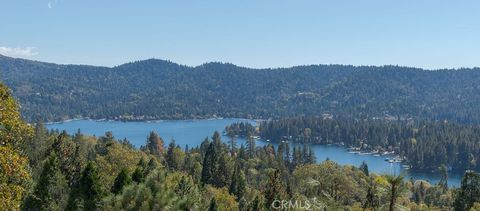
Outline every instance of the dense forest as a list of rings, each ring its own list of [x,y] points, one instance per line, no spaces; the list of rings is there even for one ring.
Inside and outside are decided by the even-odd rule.
[[[98,119],[103,118],[129,120],[162,119],[183,119],[223,117],[257,118],[262,119],[301,116],[313,116],[332,115],[336,117],[365,118],[450,120],[461,123],[480,123],[480,86],[478,82],[480,78],[480,71],[476,69],[442,70],[431,71],[414,68],[391,66],[380,66],[315,65],[270,69],[255,69],[240,67],[231,64],[209,63],[195,67],[179,65],[168,61],[152,59],[124,64],[112,68],[82,65],[61,65],[0,56],[0,80],[9,85],[21,103],[23,116],[31,123],[38,120],[52,121],[83,117]]]
[[[137,150],[126,140],[116,140],[111,132],[106,132],[104,136],[98,138],[77,133],[72,135],[58,131],[48,131],[40,122],[33,126],[25,123],[20,117],[17,104],[6,87],[0,83],[0,209],[5,210],[194,210],[314,210],[459,210],[480,210],[480,175],[473,172],[466,172],[460,188],[449,188],[447,182],[448,173],[445,168],[440,172],[442,179],[438,184],[409,180],[401,175],[379,175],[369,172],[366,163],[359,166],[342,166],[328,160],[317,164],[308,146],[298,147],[283,143],[276,148],[271,145],[257,147],[254,140],[249,139],[246,146],[237,146],[235,139],[223,142],[218,132],[205,139],[200,146],[180,148],[173,140],[165,148],[163,139],[156,133],[150,133],[144,146]]]
[[[276,142],[286,141],[295,143],[318,144],[337,144],[362,151],[379,153],[392,152],[404,159],[404,164],[409,164],[414,171],[436,171],[440,166],[445,166],[450,170],[462,172],[466,170],[480,170],[480,166],[477,160],[480,156],[480,126],[462,125],[445,122],[425,122],[373,120],[351,121],[347,120],[309,117],[301,117],[267,121],[262,121],[257,129],[248,123],[241,123],[229,125],[226,129],[228,135],[238,135],[246,137],[256,135],[260,136],[264,139],[269,139]]]
[[[394,210],[401,209],[424,210],[480,210],[480,176],[473,172],[466,172],[460,188],[448,188],[446,171],[442,172],[443,178],[438,184],[430,184],[425,181],[411,181],[401,175],[379,175],[369,172],[366,163],[359,167],[339,165],[329,160],[316,164],[315,160],[307,146],[290,148],[286,142],[275,149],[272,145],[257,147],[251,138],[246,146],[237,146],[235,138],[223,143],[218,132],[207,138],[197,147],[183,149],[172,141],[166,148],[161,137],[152,131],[143,147],[136,149],[126,140],[116,140],[110,131],[100,138],[78,134],[71,135],[58,131],[49,131],[39,122],[33,127],[25,123],[20,117],[16,103],[5,86],[0,85],[0,161],[0,209],[43,210],[254,210],[285,210],[289,209],[306,210]]]

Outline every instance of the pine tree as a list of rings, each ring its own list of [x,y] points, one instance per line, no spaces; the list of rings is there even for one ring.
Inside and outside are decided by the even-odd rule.
[[[461,186],[457,195],[454,203],[454,207],[455,211],[459,211],[470,210],[474,203],[480,201],[480,174],[471,171],[467,171],[462,179]]]
[[[396,205],[396,201],[397,199],[400,195],[403,190],[403,179],[404,179],[402,175],[397,176],[387,175],[385,176],[388,182],[390,187],[389,194],[389,211],[394,211],[394,209]]]
[[[306,164],[310,162],[308,149],[309,147],[305,144],[304,143],[302,150],[301,158],[301,162],[302,164]]]
[[[151,154],[159,156],[162,156],[164,152],[164,142],[158,134],[152,131],[149,136],[147,140],[146,146],[145,146],[147,151]]]
[[[367,176],[369,176],[369,171],[368,166],[365,161],[363,161],[359,168],[360,168],[361,171]]]
[[[235,156],[237,148],[236,136],[235,138],[234,136],[230,138],[230,154],[231,156]]]
[[[237,158],[243,159],[244,160],[248,159],[247,154],[247,153],[243,144],[241,144]]]
[[[80,179],[78,183],[72,190],[70,196],[67,208],[67,210],[76,210],[80,209],[89,210],[95,210],[100,208],[101,204],[101,200],[103,196],[100,183],[100,179],[96,169],[92,162],[89,162],[84,170]]]
[[[144,182],[145,178],[144,171],[143,173],[143,168],[141,167],[137,167],[132,174],[132,181],[137,182],[135,183],[140,183]]]
[[[203,185],[206,184],[214,184],[218,181],[214,181],[215,176],[214,176],[217,172],[217,164],[219,157],[219,155],[216,149],[214,142],[212,142],[208,148],[206,152],[203,164],[202,172],[201,177],[201,182]]]
[[[68,195],[68,185],[65,176],[61,173],[58,159],[55,153],[51,153],[51,154],[45,162],[40,176],[34,190],[33,194],[26,199],[25,203],[23,208],[27,210],[37,209],[44,210],[63,210],[67,199],[68,198],[64,197]]]
[[[242,169],[241,168],[240,164],[237,160],[235,167],[234,173],[233,176],[232,181],[229,188],[229,193],[236,196],[237,197],[237,201],[239,201],[243,198],[246,191],[246,180],[245,175]]]
[[[210,142],[207,136],[204,140],[200,145],[200,151],[202,158],[203,159],[204,159],[206,151],[207,151],[209,146],[210,146]]]
[[[283,162],[284,161],[285,153],[285,142],[284,144],[283,142],[279,144],[277,150],[277,155],[276,153],[277,159],[279,162]]]
[[[126,186],[130,184],[131,184],[132,180],[129,174],[127,169],[123,168],[125,169],[122,169],[116,178],[112,187],[112,188],[111,192],[115,194],[119,194],[123,189]]]
[[[259,196],[257,195],[254,199],[249,205],[249,209],[247,210],[252,211],[256,211],[263,210],[262,207],[262,202]]]
[[[248,136],[247,141],[247,150],[248,158],[252,158],[256,157],[256,148],[255,141],[252,136]]]
[[[176,147],[175,141],[176,140],[172,139],[168,147],[166,161],[169,169],[172,170],[176,170],[178,168],[174,151]]]
[[[213,184],[217,187],[223,187],[230,184],[231,182],[231,168],[229,165],[228,155],[226,153],[222,153],[217,165],[218,165],[217,170],[214,175],[214,179],[212,179],[216,182]]]
[[[302,157],[302,153],[301,152],[300,147],[298,147],[294,146],[293,150],[292,167],[292,168],[296,168],[297,166],[301,165],[303,161]]]
[[[275,199],[276,200],[281,200],[285,199],[286,195],[285,186],[282,181],[280,175],[280,171],[275,169],[274,171],[269,173],[269,179],[265,187],[264,194],[266,200],[266,204],[265,205],[267,208],[271,206]]]
[[[221,137],[219,132],[217,131],[215,131],[212,137],[212,139],[216,146],[220,146],[221,144]]]
[[[377,210],[375,209],[378,208],[380,202],[379,201],[377,194],[377,188],[373,178],[371,177],[369,177],[369,185],[367,191],[366,200],[364,204],[363,205],[363,209],[372,208],[373,210]]]
[[[144,173],[145,177],[149,175],[152,172],[158,167],[158,165],[157,161],[153,158],[151,158],[148,163],[144,171]]]
[[[441,174],[441,178],[438,184],[439,185],[441,186],[444,192],[448,190],[448,174],[447,167],[445,165],[441,165],[439,168],[440,174]]]
[[[208,211],[218,211],[218,206],[216,202],[215,197],[213,197],[210,202],[209,208]]]

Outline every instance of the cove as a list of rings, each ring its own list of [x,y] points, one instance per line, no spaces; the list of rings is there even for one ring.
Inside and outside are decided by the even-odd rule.
[[[197,147],[207,137],[211,137],[215,131],[223,132],[226,126],[238,122],[248,122],[255,124],[255,120],[241,119],[207,119],[203,120],[176,120],[133,122],[109,121],[85,120],[75,120],[46,124],[47,129],[64,130],[71,134],[75,133],[79,130],[85,134],[98,136],[103,136],[107,131],[111,131],[116,139],[127,139],[137,148],[145,144],[148,134],[152,131],[156,132],[163,138],[166,146],[173,138],[176,144],[184,148],[188,145],[190,147]],[[409,172],[402,168],[401,163],[390,163],[385,161],[386,156],[375,156],[371,154],[356,154],[348,152],[344,147],[333,145],[311,145],[318,162],[329,159],[343,165],[348,165],[359,166],[364,161],[368,164],[369,170],[376,173],[398,174],[404,171],[406,180],[411,178],[426,180],[433,184],[439,181],[440,177],[439,173],[419,173]],[[459,187],[462,175],[457,173],[449,173],[448,185]],[[260,140],[256,142],[256,146],[263,146],[270,143],[276,146],[276,143]],[[246,140],[241,138],[237,138],[237,145],[245,145]],[[231,139],[227,136],[222,136],[222,141],[227,142]]]

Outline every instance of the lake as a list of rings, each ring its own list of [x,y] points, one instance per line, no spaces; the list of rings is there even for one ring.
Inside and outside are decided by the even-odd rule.
[[[63,122],[46,124],[47,128],[52,129],[65,130],[72,135],[79,130],[85,134],[100,136],[104,135],[106,131],[111,131],[116,139],[127,139],[138,148],[146,142],[147,137],[151,131],[157,132],[164,140],[166,146],[173,138],[178,146],[184,147],[187,145],[190,147],[198,146],[206,137],[211,137],[214,132],[218,131],[222,133],[227,125],[237,122],[248,122],[255,124],[256,122],[252,120],[240,119],[207,119],[205,120],[175,120],[136,122],[104,121],[88,120],[75,120]],[[399,163],[390,163],[385,161],[386,156],[376,156],[369,154],[365,155],[349,153],[345,148],[333,145],[311,145],[319,162],[324,160],[329,159],[343,165],[351,165],[358,166],[364,161],[367,163],[370,171],[378,173],[393,173],[398,174],[403,171],[406,173],[406,179],[410,178],[427,180],[431,183],[436,183],[440,179],[440,175],[435,173],[410,173],[404,170]],[[448,182],[450,186],[459,186],[462,175],[450,173]],[[256,146],[263,146],[271,142],[259,140]],[[245,144],[246,140],[241,138],[237,138],[238,145]],[[227,142],[231,139],[224,135],[221,140]]]

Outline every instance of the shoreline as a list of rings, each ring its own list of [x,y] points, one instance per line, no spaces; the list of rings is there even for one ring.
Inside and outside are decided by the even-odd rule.
[[[83,118],[76,118],[59,121],[45,122],[44,123],[45,125],[60,124],[76,121],[85,120],[89,120],[97,122],[124,122],[122,123],[134,122],[155,123],[169,121],[198,121],[207,120],[205,121],[214,120],[220,120],[224,119],[229,120],[252,121],[254,122],[265,121],[264,119],[254,119],[230,117],[226,118],[222,117],[208,118],[184,119],[155,119],[135,120],[113,119],[104,118],[100,119],[96,119],[85,117],[86,118],[81,117]]]

